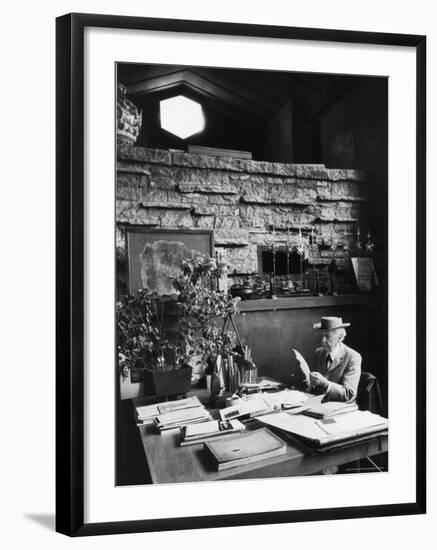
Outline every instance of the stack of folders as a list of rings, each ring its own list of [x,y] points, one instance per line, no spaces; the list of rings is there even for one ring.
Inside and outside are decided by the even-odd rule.
[[[284,434],[288,433],[299,437],[305,440],[309,445],[320,448],[336,443],[345,442],[354,439],[365,437],[386,431],[388,428],[388,420],[381,416],[372,413],[368,411],[355,410],[347,414],[343,414],[324,419],[317,419],[300,414],[293,415],[283,411],[273,415],[266,415],[257,417],[258,420],[267,425],[281,430]]]
[[[303,414],[319,419],[325,419],[334,417],[339,415],[348,413],[359,409],[356,403],[338,402],[332,401],[318,404],[304,411],[303,410]]]
[[[210,421],[212,418],[208,411],[202,406],[196,407],[179,410],[162,414],[154,418],[154,423],[158,430],[162,433],[169,430],[178,429],[189,424]]]
[[[198,407],[202,407],[202,406],[197,396],[193,396],[188,398],[172,401],[138,407],[136,408],[138,424],[153,424],[154,418],[162,414],[179,410]]]
[[[235,418],[240,418],[244,419],[251,418],[262,414],[266,414],[284,408],[291,408],[301,406],[308,397],[303,393],[295,390],[284,390],[274,393],[259,394],[245,399],[239,399],[234,405],[220,410],[220,415],[222,420],[229,420]]]
[[[287,446],[285,442],[266,428],[261,429],[219,440],[206,442],[204,445],[205,450],[212,460],[217,470],[223,470],[272,458],[285,454]]]
[[[218,439],[222,439],[230,435],[238,433],[245,430],[245,426],[238,420],[224,421],[212,420],[210,421],[188,425],[181,428],[181,440],[180,445],[183,446],[198,444]]]

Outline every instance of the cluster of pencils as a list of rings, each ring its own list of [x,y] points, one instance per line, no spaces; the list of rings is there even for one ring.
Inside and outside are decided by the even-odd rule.
[[[238,365],[234,359],[235,359],[233,354],[229,353],[222,356],[222,361],[223,383],[226,392],[230,392],[233,393],[237,391],[241,384],[243,379],[244,371],[244,367]]]
[[[257,374],[256,368],[252,360],[251,351],[248,346],[242,346],[242,354],[232,353],[223,354],[218,358],[217,365],[217,371],[221,381],[221,385],[225,390],[227,392],[235,393],[243,384],[253,382],[252,378],[256,378]]]

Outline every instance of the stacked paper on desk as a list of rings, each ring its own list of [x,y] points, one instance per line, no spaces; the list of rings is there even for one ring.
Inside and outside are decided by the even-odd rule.
[[[221,440],[206,442],[204,446],[218,470],[222,470],[263,460],[279,456],[286,453],[286,443],[267,429],[264,428],[246,433],[238,436],[234,436]]]
[[[220,411],[221,420],[229,420],[233,418],[248,417],[248,418],[275,411],[283,408],[296,407],[302,405],[308,397],[302,392],[291,390],[285,390],[274,393],[258,394],[255,396],[244,399],[240,398],[235,404]]]
[[[378,415],[370,413],[369,411],[361,411],[357,410],[350,413],[327,419],[318,420],[304,415],[293,415],[288,413],[282,412],[272,415],[259,416],[256,418],[265,424],[303,438],[309,443],[315,446],[319,447],[336,442],[344,441],[366,435],[383,431],[388,428],[388,420]]]
[[[329,401],[330,402],[320,403],[315,405],[304,411],[304,414],[315,418],[322,419],[330,418],[336,416],[343,414],[349,413],[359,409],[356,403],[341,402]]]
[[[221,439],[227,436],[238,433],[245,430],[245,426],[237,420],[224,421],[212,420],[210,421],[188,425],[181,428],[181,446],[198,444],[220,438]]]
[[[202,407],[202,406],[197,396],[193,396],[188,398],[172,401],[138,407],[136,408],[138,421],[144,424],[152,424],[155,417],[161,414],[194,407]]]
[[[203,407],[199,400],[197,396],[193,396],[188,398],[172,401],[164,402],[158,404],[159,413],[162,414],[179,410],[191,408],[196,407]]]
[[[142,406],[136,408],[137,415],[137,419],[139,424],[152,424],[154,419],[159,413],[158,404],[151,404],[153,405]]]
[[[203,422],[211,420],[211,416],[207,410],[202,406],[197,407],[193,407],[161,414],[154,419],[154,423],[161,432],[168,430],[182,427],[192,423]]]
[[[267,403],[260,397],[245,399],[240,399],[233,405],[220,410],[220,416],[222,420],[228,420],[241,417],[251,417],[260,414],[264,414],[271,411],[271,409]]]
[[[307,399],[307,395],[305,393],[295,390],[286,389],[277,393],[263,394],[263,398],[266,403],[271,406],[273,410],[277,410],[283,408],[291,408],[300,406],[304,404]]]

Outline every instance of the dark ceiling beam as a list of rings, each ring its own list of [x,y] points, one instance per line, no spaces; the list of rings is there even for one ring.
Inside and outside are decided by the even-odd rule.
[[[224,116],[228,117],[242,124],[246,123],[248,115],[246,111],[239,110],[229,103],[222,101],[215,96],[211,97],[201,92],[184,80],[164,90],[167,94],[160,94],[161,89],[156,94],[152,92],[140,94],[130,95],[131,98],[139,108],[145,108],[147,104],[151,100],[159,100],[167,97],[169,92],[174,95],[184,95],[195,101],[202,103],[205,108],[212,111],[219,112]],[[256,117],[251,114],[250,116],[253,121],[262,123],[265,122],[265,118]]]
[[[250,85],[250,78],[244,81],[243,83],[235,79],[229,78],[220,74],[213,70],[203,69],[200,70],[193,68],[192,72],[208,80],[216,85],[253,104],[262,108],[271,114],[274,114],[281,107],[284,102],[277,99],[276,94],[264,95]]]
[[[211,98],[215,98],[228,103],[241,110],[254,115],[260,118],[265,118],[271,116],[271,112],[262,107],[251,102],[227,89],[212,82],[198,74],[194,73],[190,70],[184,70],[175,73],[169,74],[127,85],[127,93],[133,97],[145,94],[156,93],[180,86],[185,85],[199,93],[207,96]]]
[[[244,71],[240,74],[239,72],[232,73],[231,70],[227,70],[224,74],[229,74],[231,80],[243,84],[248,90],[261,96],[273,100],[276,105],[276,111],[293,98],[289,89],[285,89],[277,85],[276,80],[274,84],[269,79],[271,73],[268,72],[266,77],[256,75],[255,71]]]
[[[120,64],[118,71],[118,78],[124,85],[129,86],[147,80],[179,72],[187,68],[183,66],[167,65],[162,65],[156,66],[152,65],[148,66],[132,64]]]
[[[325,110],[329,108],[345,94],[352,84],[352,80],[348,79],[346,80],[330,80],[315,99],[309,106],[310,115],[314,116],[322,114]]]

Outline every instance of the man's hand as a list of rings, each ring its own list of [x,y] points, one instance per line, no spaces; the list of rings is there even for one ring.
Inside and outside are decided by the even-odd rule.
[[[312,387],[325,391],[327,390],[329,385],[329,381],[321,374],[318,372],[311,372],[310,375],[310,382]]]

